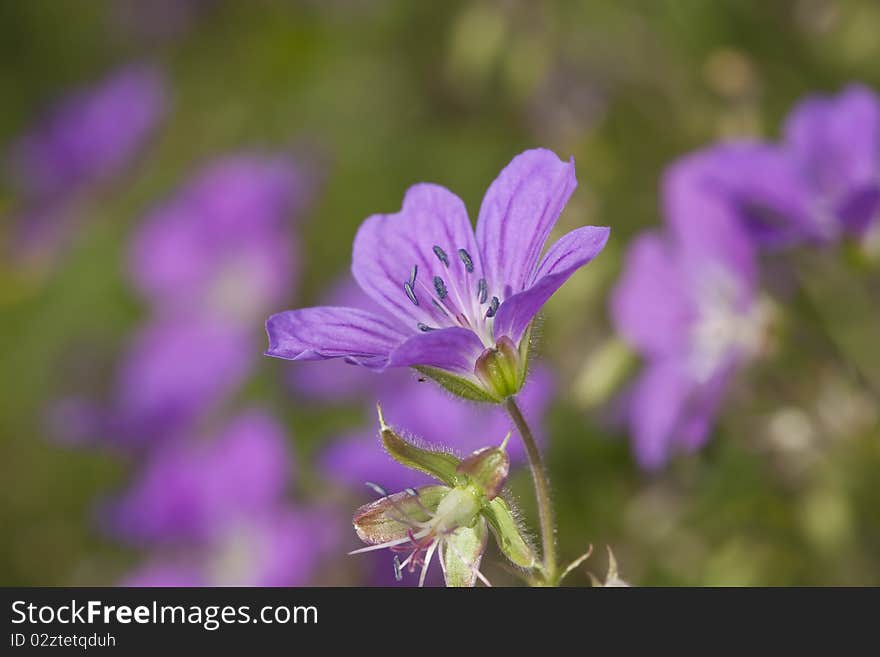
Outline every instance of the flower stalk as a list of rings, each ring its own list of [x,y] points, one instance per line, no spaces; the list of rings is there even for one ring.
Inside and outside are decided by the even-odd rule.
[[[557,563],[555,537],[555,524],[548,479],[541,454],[530,428],[514,397],[509,397],[504,403],[504,407],[516,426],[526,450],[534,486],[539,517],[539,521],[541,534],[543,563],[541,568],[543,576],[543,584],[552,586],[556,584]]]

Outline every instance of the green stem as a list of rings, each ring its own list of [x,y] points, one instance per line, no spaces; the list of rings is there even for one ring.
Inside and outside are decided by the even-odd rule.
[[[555,585],[557,568],[555,537],[555,529],[549,485],[541,454],[532,433],[514,397],[509,397],[504,403],[505,408],[518,430],[526,450],[534,484],[540,524],[543,552],[543,571],[545,583]]]

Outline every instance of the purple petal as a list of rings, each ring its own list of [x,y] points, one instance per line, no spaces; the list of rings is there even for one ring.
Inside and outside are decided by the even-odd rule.
[[[838,215],[846,230],[851,234],[857,237],[862,237],[880,216],[880,184],[860,188],[846,197],[837,210]]]
[[[120,583],[120,586],[145,588],[160,587],[204,587],[207,583],[200,569],[197,564],[178,559],[166,559],[157,558],[145,564],[140,566],[124,577]]]
[[[430,300],[436,296],[435,276],[444,282],[450,298],[465,308],[476,302],[479,279],[483,277],[483,270],[473,231],[463,202],[445,188],[431,184],[418,184],[407,190],[400,213],[370,216],[361,226],[353,243],[352,272],[360,287],[381,307],[393,314],[415,332],[419,322],[432,327],[448,323],[445,316]],[[463,248],[473,264],[470,273],[459,253]],[[412,299],[404,287],[404,283],[412,283]]]
[[[389,355],[406,337],[397,324],[366,311],[353,308],[324,306],[288,311],[271,316],[266,323],[269,345],[266,355],[291,360],[319,360],[335,358],[344,358],[349,361],[372,369],[381,370],[387,366]]]
[[[577,184],[573,160],[565,163],[549,150],[535,149],[520,153],[502,171],[489,188],[482,202],[477,225],[477,238],[481,251],[490,293],[504,299],[524,290],[529,284],[547,238]]]
[[[636,458],[641,467],[648,469],[656,469],[665,465],[672,453],[676,438],[676,430],[680,422],[693,387],[693,383],[686,370],[686,364],[676,359],[666,359],[649,364],[641,374],[631,393],[629,414]]]
[[[534,275],[532,284],[525,290],[506,299],[501,305],[495,318],[494,331],[495,337],[508,336],[517,343],[537,312],[564,282],[578,269],[592,260],[604,248],[610,233],[610,228],[586,226],[570,232],[557,241],[548,251]]]
[[[706,149],[680,159],[668,168],[663,180],[663,209],[674,227],[678,221],[699,222],[704,212],[715,217],[729,212],[756,243],[773,248],[783,247],[805,239],[824,238],[823,233],[812,212],[810,192],[799,175],[791,160],[781,149],[757,143],[732,143]],[[723,245],[723,239],[717,239],[716,246]],[[704,235],[711,238],[711,230]]]
[[[130,489],[108,507],[104,515],[106,524],[111,532],[130,541],[152,543],[165,543],[186,540],[211,540],[224,533],[241,518],[245,518],[274,505],[280,500],[289,481],[292,464],[283,430],[274,419],[258,411],[250,411],[239,416],[213,442],[167,443],[154,453]]]
[[[418,334],[407,339],[392,351],[388,363],[390,367],[424,366],[437,368],[473,378],[476,360],[485,348],[482,343],[472,330],[459,327],[451,327]]]
[[[162,322],[142,328],[136,335],[122,365],[117,384],[117,398],[109,424],[117,426],[113,438],[126,442],[152,442],[187,429],[194,422],[212,409],[244,380],[253,365],[251,337],[240,329],[211,321],[188,321],[184,322]]]
[[[44,122],[19,142],[15,151],[13,164],[24,195],[33,200],[66,197],[87,186],[107,178],[129,163],[154,130],[165,111],[167,101],[165,84],[158,72],[149,67],[133,66],[121,70],[92,88],[81,90],[66,98]]]
[[[250,323],[289,296],[295,280],[295,251],[287,221],[293,210],[303,205],[305,178],[287,158],[277,156],[240,154],[215,161],[205,168],[170,200],[151,212],[141,225],[133,240],[129,264],[134,284],[156,309],[177,315],[207,312]]]
[[[853,84],[837,96],[813,96],[799,103],[788,118],[785,128],[786,143],[797,160],[802,173],[823,196],[832,200],[838,199],[854,188],[876,181],[880,167],[880,99],[868,88]]]
[[[616,327],[626,340],[643,352],[653,355],[682,351],[687,345],[689,326],[697,312],[689,292],[689,283],[678,265],[676,252],[668,241],[658,234],[652,232],[644,234],[632,243],[625,259],[623,273],[613,292],[611,300],[611,314]]]
[[[707,266],[715,267],[721,266],[753,285],[757,276],[754,245],[735,213],[735,209],[726,196],[715,189],[718,179],[706,179],[699,158],[686,158],[670,168],[664,178],[663,193],[665,217],[677,244],[683,267],[693,276],[703,275]],[[737,151],[737,155],[742,155],[743,151]]]

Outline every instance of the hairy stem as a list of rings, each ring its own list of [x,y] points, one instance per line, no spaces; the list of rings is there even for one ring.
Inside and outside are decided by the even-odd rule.
[[[556,558],[555,529],[549,485],[541,454],[530,429],[514,397],[510,397],[504,403],[505,408],[517,428],[527,453],[534,485],[539,516],[542,544],[544,578],[546,583],[551,585],[555,583],[557,567]]]

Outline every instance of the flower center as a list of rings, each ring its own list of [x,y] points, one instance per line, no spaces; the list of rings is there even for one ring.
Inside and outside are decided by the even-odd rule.
[[[419,331],[426,332],[441,328],[462,327],[473,331],[487,347],[494,345],[493,332],[494,317],[500,304],[499,298],[488,294],[489,287],[485,278],[476,276],[473,258],[465,248],[457,248],[457,260],[451,259],[443,248],[435,244],[431,249],[442,267],[440,273],[432,276],[424,275],[420,277],[418,265],[413,265],[409,279],[403,282],[403,290],[409,301],[422,312],[416,326]]]
[[[762,305],[751,300],[744,301],[742,287],[734,276],[722,270],[713,270],[698,287],[697,295],[698,317],[692,328],[691,337],[692,344],[691,369],[696,379],[701,382],[707,382],[731,355],[750,356],[758,350],[767,320],[766,313]]]

